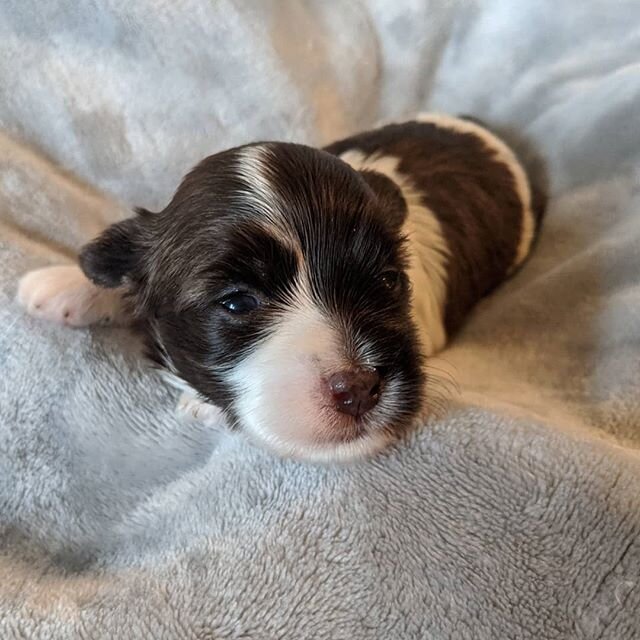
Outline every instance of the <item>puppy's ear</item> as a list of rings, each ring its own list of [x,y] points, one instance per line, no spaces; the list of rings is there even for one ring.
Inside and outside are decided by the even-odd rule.
[[[381,207],[384,217],[384,222],[390,226],[394,231],[398,231],[401,227],[405,220],[408,212],[405,200],[398,186],[389,178],[383,174],[372,170],[363,170],[359,172],[374,193]]]
[[[105,230],[101,235],[82,248],[79,258],[79,264],[85,275],[93,282],[99,286],[107,288],[113,288],[123,285],[126,277],[132,274],[138,263],[140,251],[140,245],[139,241],[141,216],[150,213],[140,209],[136,209],[137,215],[112,225]]]

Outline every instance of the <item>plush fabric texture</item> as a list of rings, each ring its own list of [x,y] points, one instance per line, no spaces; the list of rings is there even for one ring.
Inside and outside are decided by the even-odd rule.
[[[640,5],[632,1],[557,2],[552,0],[300,2],[107,0],[96,2],[5,0],[0,6],[0,310],[0,638],[269,638],[359,639],[640,638],[640,128]],[[216,150],[257,139],[281,139],[320,144],[370,126],[380,119],[399,118],[427,109],[474,115],[528,134],[549,161],[552,201],[535,255],[513,279],[478,307],[460,335],[431,365],[447,404],[403,444],[370,461],[335,468],[278,460],[237,438],[176,419],[174,394],[145,366],[134,338],[124,329],[66,330],[27,318],[13,301],[17,278],[28,269],[72,259],[81,244],[132,206],[162,207],[189,166]]]

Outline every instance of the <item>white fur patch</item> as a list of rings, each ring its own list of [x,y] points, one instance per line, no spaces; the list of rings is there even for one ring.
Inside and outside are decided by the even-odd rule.
[[[80,327],[96,324],[112,324],[126,321],[126,315],[123,308],[121,292],[114,289],[106,289],[98,287],[88,280],[80,268],[76,264],[43,268],[29,272],[20,279],[18,286],[17,301],[32,316],[67,326]]]
[[[494,154],[494,158],[506,166],[512,175],[518,195],[522,204],[522,217],[520,238],[516,252],[516,256],[510,270],[516,269],[526,258],[529,253],[535,234],[535,218],[531,208],[531,193],[527,177],[520,163],[509,147],[499,138],[483,127],[471,121],[444,114],[432,113],[418,114],[417,121],[431,123],[439,127],[449,129],[457,132],[473,134],[482,140],[485,144]]]
[[[368,156],[358,150],[350,150],[340,155],[341,159],[358,171],[365,169],[376,171],[390,178],[399,188],[407,204],[408,214],[402,230],[409,240],[410,265],[408,273],[412,287],[412,303],[414,318],[418,326],[424,354],[428,356],[444,347],[446,340],[446,333],[444,323],[444,308],[447,290],[447,261],[450,254],[440,223],[431,210],[423,204],[421,197],[409,178],[398,171],[399,158],[392,156],[375,154]]]
[[[222,429],[226,427],[226,419],[223,410],[219,407],[204,400],[194,391],[184,391],[181,395],[176,406],[176,413],[183,419],[189,421],[196,421],[204,424],[209,427]]]
[[[266,224],[266,230],[286,246],[293,250],[300,261],[302,257],[298,241],[292,237],[287,222],[287,215],[280,200],[275,193],[272,184],[267,176],[268,168],[272,161],[271,152],[267,144],[248,146],[240,150],[237,162],[238,175],[246,182],[247,187],[243,194],[244,198],[248,201],[259,214],[258,220]]]
[[[164,362],[165,368],[158,371],[168,385],[181,392],[180,396],[175,408],[176,416],[185,421],[197,421],[213,428],[220,429],[227,427],[227,419],[223,409],[205,399],[187,382],[178,375],[173,364],[167,356]],[[160,340],[160,336],[156,334],[156,340]]]
[[[283,227],[284,214],[281,209],[281,203],[274,193],[271,183],[266,176],[267,168],[271,162],[270,153],[267,147],[263,145],[250,145],[238,151],[237,166],[238,174],[247,184],[247,189],[244,195],[264,216],[266,220],[276,228]]]
[[[268,337],[256,346],[254,350],[231,371],[230,378],[237,398],[234,407],[246,433],[280,455],[323,461],[347,459],[369,455],[383,448],[390,437],[380,430],[373,429],[347,442],[341,440],[341,428],[350,429],[350,418],[338,413],[329,401],[324,385],[327,376],[348,365],[345,355],[344,339],[312,301],[303,282],[295,296]],[[382,426],[382,409],[375,408],[370,412],[369,424]],[[378,406],[385,406],[384,396]],[[390,393],[387,402],[392,402]]]

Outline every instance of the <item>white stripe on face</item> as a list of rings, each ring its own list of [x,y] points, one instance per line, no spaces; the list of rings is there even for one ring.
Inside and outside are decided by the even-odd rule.
[[[236,162],[238,174],[246,183],[246,188],[243,193],[245,200],[253,207],[257,214],[257,221],[265,225],[266,230],[295,253],[299,261],[302,262],[302,254],[298,239],[293,237],[287,222],[287,216],[284,206],[269,178],[269,167],[274,161],[271,150],[267,144],[258,144],[245,147],[239,150]]]
[[[358,171],[367,169],[383,174],[393,181],[399,188],[407,204],[408,213],[401,232],[408,238],[410,263],[408,274],[412,287],[412,305],[414,319],[418,327],[424,355],[428,356],[444,347],[446,340],[446,333],[444,325],[444,309],[447,292],[447,270],[446,266],[449,255],[449,249],[438,220],[431,210],[423,204],[419,193],[412,184],[410,179],[398,171],[399,158],[391,156],[375,155],[367,156],[359,150],[351,150],[340,155],[341,159]]]

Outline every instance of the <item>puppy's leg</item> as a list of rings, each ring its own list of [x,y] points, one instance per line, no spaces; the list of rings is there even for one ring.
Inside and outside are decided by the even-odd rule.
[[[60,324],[76,327],[87,326],[93,324],[128,324],[129,318],[122,296],[122,290],[100,288],[89,281],[77,265],[47,267],[29,272],[22,277],[18,285],[17,299],[30,315]]]

